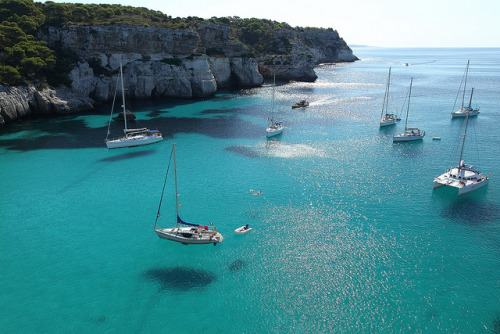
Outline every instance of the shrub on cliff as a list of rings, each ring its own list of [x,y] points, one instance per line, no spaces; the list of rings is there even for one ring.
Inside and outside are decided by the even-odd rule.
[[[237,17],[227,17],[225,18],[216,19],[212,18],[216,22],[229,25],[230,29],[230,38],[232,38],[240,41],[246,45],[257,55],[272,54],[281,54],[289,52],[291,49],[291,45],[287,38],[282,37],[279,41],[285,46],[285,51],[283,51],[274,39],[274,32],[283,29],[294,29],[286,23],[281,23],[271,20],[251,18],[252,19],[244,19]]]
[[[22,84],[24,81],[17,69],[11,66],[5,65],[1,65],[0,63],[0,83],[8,86]]]
[[[42,81],[46,80],[46,76],[53,70],[56,63],[56,57],[54,51],[47,46],[46,42],[37,40],[34,36],[45,20],[45,16],[37,5],[31,0],[1,0],[0,19],[0,81],[5,84],[10,85],[19,85],[32,80]]]
[[[15,69],[26,80],[39,79],[43,80],[45,71],[50,68],[55,64],[56,60],[54,53],[51,49],[47,47],[46,42],[35,40],[33,36],[25,33],[16,23],[5,20],[0,25],[0,64],[9,67],[4,67],[2,81],[9,85],[20,84],[20,80],[12,69]],[[10,15],[9,19],[13,18]]]

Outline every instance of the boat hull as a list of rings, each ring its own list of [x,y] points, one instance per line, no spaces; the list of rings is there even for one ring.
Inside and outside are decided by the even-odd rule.
[[[234,232],[237,234],[244,234],[248,233],[253,230],[253,228],[249,228],[251,227],[245,229],[245,226],[241,226],[243,227],[237,228]]]
[[[152,135],[154,136],[147,136],[133,137],[125,138],[125,137],[113,140],[106,141],[106,144],[109,149],[140,146],[151,144],[164,140],[161,136]]]
[[[396,120],[380,120],[380,127],[383,127],[392,125],[396,124]]]
[[[459,188],[459,195],[464,195],[471,192],[479,189],[487,185],[489,181],[488,179],[485,179],[476,183],[464,186],[461,188]]]
[[[393,137],[393,142],[405,142],[421,140],[423,139],[424,135],[396,135],[394,136]]]
[[[266,131],[266,135],[269,139],[269,137],[273,137],[278,135],[282,133],[283,129],[283,127],[279,128],[267,128]]]
[[[474,170],[458,170],[458,168],[455,168],[450,171],[448,171],[439,176],[434,179],[433,185],[433,189],[440,188],[446,186],[453,187],[458,189],[458,195],[463,195],[474,191],[479,189],[488,184],[489,180],[488,176],[484,176],[480,173]]]
[[[477,108],[464,108],[457,111],[451,113],[452,117],[452,118],[456,118],[467,117],[467,116],[471,117],[476,116],[479,114],[479,109]]]
[[[464,185],[460,184],[456,184],[456,182],[450,182],[449,184],[440,182],[441,181],[434,181],[433,184],[433,190],[447,186],[453,187],[458,189],[458,194],[459,196],[464,195],[479,189],[487,185],[489,181],[489,179],[484,179],[482,180],[477,182]]]
[[[216,231],[210,230],[202,230],[197,233],[193,233],[193,228],[168,228],[164,229],[155,229],[155,231],[160,238],[185,244],[215,244],[223,242],[223,236]]]

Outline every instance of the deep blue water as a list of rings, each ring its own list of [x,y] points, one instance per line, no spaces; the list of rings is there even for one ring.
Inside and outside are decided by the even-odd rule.
[[[316,83],[279,83],[276,89],[277,116],[285,121],[286,131],[274,140],[266,140],[264,131],[271,106],[272,86],[224,93],[207,100],[174,100],[130,103],[140,125],[158,129],[165,135],[162,143],[141,147],[108,151],[104,143],[109,115],[106,107],[92,113],[22,121],[0,128],[0,230],[0,333],[274,333],[278,332],[307,333],[500,333],[500,163],[500,49],[419,49],[355,48],[354,53],[363,60],[354,63],[318,66]],[[215,224],[226,239],[222,245],[187,246],[159,239],[152,231],[173,141],[177,144],[180,201],[183,220]],[[453,155],[463,124],[450,116],[467,60],[471,60],[468,87],[475,87],[473,105],[481,107],[481,115],[471,120],[464,159],[492,175],[489,186],[460,198],[449,189],[432,190],[432,179],[454,164]],[[403,131],[404,119],[391,129],[378,129],[388,68],[392,67],[391,110],[401,112],[410,80],[414,78],[408,125],[419,127],[428,133],[421,143],[392,144],[392,135]],[[160,224],[173,227],[175,206],[172,184],[168,181]],[[292,110],[291,105],[302,98],[312,102],[308,109]],[[241,236],[232,231],[248,223],[256,232]],[[261,196],[252,196],[250,190],[263,191]],[[114,122],[113,130],[116,135],[121,128]]]

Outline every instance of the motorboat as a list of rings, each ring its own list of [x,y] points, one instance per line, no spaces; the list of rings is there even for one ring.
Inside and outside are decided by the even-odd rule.
[[[302,108],[307,107],[309,106],[309,102],[306,101],[306,100],[302,100],[297,103],[293,105],[292,104],[292,108]]]

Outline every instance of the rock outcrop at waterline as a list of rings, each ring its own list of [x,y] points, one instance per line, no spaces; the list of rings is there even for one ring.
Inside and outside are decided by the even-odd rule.
[[[55,90],[50,88],[38,89],[33,85],[22,87],[7,87],[0,84],[0,125],[2,125],[33,114],[62,114],[90,110],[94,109],[94,102],[90,97],[83,96],[68,89],[63,89]]]
[[[261,85],[265,77],[275,76],[280,79],[302,81],[315,81],[314,65],[325,62],[344,62],[357,60],[348,46],[334,30],[307,30],[285,29],[275,31],[273,38],[280,54],[253,57],[245,45],[229,37],[229,26],[206,22],[198,26],[196,30],[183,30],[123,25],[50,27],[39,34],[39,38],[46,41],[50,47],[68,49],[76,53],[80,59],[69,75],[72,82],[71,88],[65,89],[42,88],[33,86],[21,87],[0,87],[0,125],[31,114],[64,113],[91,110],[95,103],[108,102],[113,98],[118,76],[118,68],[122,62],[128,98],[144,99],[154,97],[210,97],[221,87],[256,87]]]

